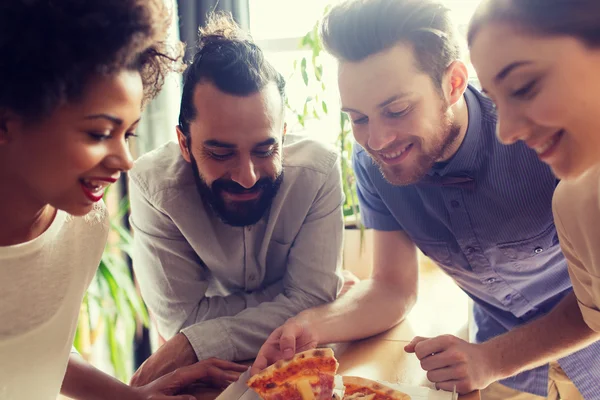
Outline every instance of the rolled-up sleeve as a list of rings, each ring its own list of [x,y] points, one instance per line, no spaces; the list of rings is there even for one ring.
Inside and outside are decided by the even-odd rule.
[[[215,357],[232,360],[246,360],[254,357],[270,333],[291,317],[305,309],[333,301],[341,288],[342,280],[340,275],[343,228],[343,219],[342,210],[343,196],[339,166],[337,162],[327,176],[291,246],[287,259],[286,271],[282,280],[283,290],[272,301],[264,302],[254,307],[245,309],[236,315],[206,321],[186,327],[181,331],[187,336],[200,359]]]

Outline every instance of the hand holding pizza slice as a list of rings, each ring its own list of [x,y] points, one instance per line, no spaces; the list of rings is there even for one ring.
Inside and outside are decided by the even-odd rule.
[[[251,378],[248,382],[248,386],[254,390],[263,400],[329,400],[333,398],[339,400],[410,400],[410,396],[385,386],[377,382],[362,378],[354,377],[342,377],[345,388],[345,394],[341,397],[334,394],[335,380],[338,364],[331,349],[325,348],[306,351],[298,354],[288,361],[281,360]]]
[[[325,348],[306,351],[297,354],[289,361],[281,360],[249,379],[248,386],[260,395],[263,400],[331,400],[333,395],[334,379],[338,367],[338,363],[331,349]]]

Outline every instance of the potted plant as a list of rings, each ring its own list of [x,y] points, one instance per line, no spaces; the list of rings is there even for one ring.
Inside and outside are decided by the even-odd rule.
[[[349,270],[362,279],[368,278],[371,272],[372,256],[372,233],[361,224],[360,211],[357,193],[355,176],[352,167],[352,149],[354,142],[349,119],[346,113],[339,110],[336,117],[339,121],[338,130],[335,144],[340,154],[340,158],[343,189],[345,197],[343,208],[345,231],[343,261],[344,269]],[[313,27],[302,39],[299,45],[301,49],[310,50],[310,55],[294,61],[294,70],[295,74],[299,73],[305,86],[309,89],[311,95],[307,96],[299,110],[291,106],[289,101],[286,101],[286,105],[301,126],[305,127],[307,122],[311,119],[321,120],[326,117],[330,117],[330,107],[325,99],[327,85],[324,81],[324,68],[322,60],[323,45],[319,33],[320,21],[316,21]]]
[[[134,338],[140,321],[145,326],[149,325],[148,313],[133,281],[128,262],[133,240],[131,234],[123,225],[123,218],[129,213],[129,203],[127,199],[117,200],[116,192],[110,191],[104,197],[110,211],[115,210],[111,215],[109,239],[97,271],[83,300],[74,343],[75,348],[85,359],[124,382],[128,382],[133,372],[133,357]]]

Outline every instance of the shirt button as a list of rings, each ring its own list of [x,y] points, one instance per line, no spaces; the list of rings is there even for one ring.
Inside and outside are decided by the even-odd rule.
[[[250,274],[248,277],[248,278],[250,281],[254,281],[256,279],[256,275],[254,274]]]
[[[490,284],[492,284],[496,282],[496,278],[487,278],[489,279],[485,280],[485,283]]]
[[[470,255],[476,252],[475,248],[471,247],[467,247],[466,250],[466,254],[469,255]]]
[[[544,251],[544,249],[540,247],[536,247],[538,248],[535,248],[534,252],[536,253],[534,254],[538,254]]]
[[[453,199],[450,203],[453,208],[458,208],[460,207],[460,203],[458,201],[454,200]]]
[[[504,300],[507,304],[508,303],[512,300],[512,296],[510,294],[506,296],[505,296]]]

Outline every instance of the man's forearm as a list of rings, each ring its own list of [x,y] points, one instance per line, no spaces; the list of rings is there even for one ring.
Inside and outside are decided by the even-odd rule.
[[[505,378],[526,370],[534,368],[568,355],[581,349],[600,339],[600,334],[594,332],[587,326],[582,317],[575,295],[571,292],[547,315],[526,325],[490,340],[481,345],[486,347],[491,357],[497,363],[497,369],[502,375],[499,379]]]
[[[355,340],[371,336],[387,330],[401,322],[412,308],[417,298],[416,288],[411,290],[371,279],[358,282],[352,289],[332,303],[321,306],[301,312],[296,318],[310,329],[318,337],[319,344],[324,344]]]
[[[95,368],[81,358],[78,354],[72,353],[70,357],[65,377],[62,384],[61,393],[62,394],[73,399],[97,400],[120,399],[133,399],[135,394],[131,388],[114,378]]]

